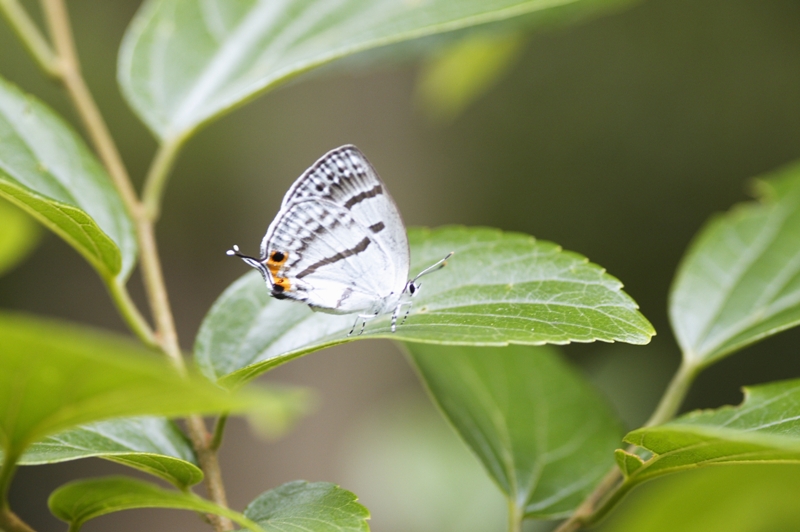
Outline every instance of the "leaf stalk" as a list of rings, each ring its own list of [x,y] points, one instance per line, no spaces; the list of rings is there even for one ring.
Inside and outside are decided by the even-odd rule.
[[[583,527],[597,522],[605,516],[630,490],[634,485],[622,481],[623,477],[619,468],[615,465],[568,519],[561,524],[554,532],[574,532],[579,530]],[[676,416],[694,380],[703,367],[687,361],[685,356],[678,369],[666,389],[656,408],[643,427],[649,427],[663,424]]]
[[[508,500],[508,532],[522,532],[523,511],[513,498],[509,497]]]
[[[218,418],[216,422],[214,427],[213,436],[210,444],[210,448],[214,451],[218,451],[221,446],[225,428],[228,418],[229,417],[227,413],[222,413]]]
[[[151,348],[158,349],[159,345],[154,332],[135,304],[132,300],[125,284],[115,279],[109,279],[106,282],[110,295],[122,317],[128,326],[144,344]]]
[[[142,196],[142,201],[146,217],[153,222],[157,220],[160,214],[162,200],[165,187],[179,152],[187,138],[181,136],[165,141],[160,145],[145,179]]]

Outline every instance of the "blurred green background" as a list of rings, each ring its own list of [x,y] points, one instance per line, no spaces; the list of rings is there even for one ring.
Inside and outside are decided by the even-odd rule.
[[[289,184],[326,150],[354,142],[366,153],[392,192],[408,225],[481,224],[528,233],[584,254],[622,280],[659,333],[650,346],[574,345],[562,349],[608,396],[631,428],[645,421],[680,359],[666,316],[666,298],[673,273],[690,240],[709,216],[747,198],[748,179],[800,157],[800,3],[795,0],[651,0],[578,24],[532,34],[505,77],[450,124],[434,127],[414,102],[420,63],[388,63],[368,70],[351,62],[297,79],[207,127],[184,149],[170,183],[158,232],[166,275],[184,349],[189,350],[202,318],[214,299],[247,268],[224,254],[233,242],[254,253]],[[272,372],[265,378],[310,386],[321,393],[320,409],[285,440],[264,443],[242,422],[231,422],[221,457],[230,503],[240,509],[259,492],[295,478],[334,481],[356,492],[372,512],[375,532],[501,530],[505,527],[502,500],[482,476],[478,465],[423,398],[421,388],[399,351],[388,341],[363,341],[302,358]],[[54,235],[47,235],[28,261],[0,279],[0,306],[65,318],[121,331],[125,330],[94,272]],[[134,177],[140,182],[156,144],[124,102],[115,82],[116,51],[138,1],[73,0],[70,5],[84,72]],[[689,395],[685,410],[740,402],[740,386],[800,376],[800,331],[793,330],[749,348],[702,373]],[[128,470],[98,460],[22,469],[12,489],[12,506],[39,532],[64,529],[46,510],[46,497],[55,487],[72,478]],[[66,95],[40,75],[4,23],[0,27],[0,75],[39,96],[75,123]],[[107,516],[87,524],[86,530],[195,530],[204,526],[192,514],[156,510]],[[709,480],[678,475],[644,488],[613,515],[621,519],[653,490],[681,491],[681,482],[730,484],[732,476]],[[800,530],[800,516],[788,511],[782,525],[772,524],[763,530]],[[772,474],[769,469],[732,469],[741,480]],[[141,280],[134,274],[133,292],[142,301]]]

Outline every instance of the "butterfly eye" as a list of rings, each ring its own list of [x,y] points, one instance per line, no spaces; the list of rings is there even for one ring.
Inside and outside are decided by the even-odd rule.
[[[409,287],[409,291],[411,295],[414,295],[417,289],[416,285],[414,283],[410,283]]]
[[[284,260],[285,256],[284,253],[283,253],[279,251],[275,251],[272,255],[272,260],[276,262],[280,262]]]

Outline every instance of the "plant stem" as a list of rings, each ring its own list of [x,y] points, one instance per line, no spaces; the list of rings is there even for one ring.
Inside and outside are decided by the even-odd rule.
[[[210,445],[211,450],[216,452],[221,446],[225,428],[228,418],[228,414],[223,412],[219,417],[214,427],[213,436]]]
[[[585,525],[598,521],[618,503],[631,487],[621,482],[622,475],[616,464],[568,519],[561,524],[554,532],[573,532],[579,530]],[[688,362],[684,359],[666,389],[653,413],[643,427],[650,427],[667,422],[676,415],[692,383],[702,367]]]
[[[201,468],[205,475],[205,484],[209,498],[217,504],[226,508],[228,507],[227,500],[216,451],[211,448],[211,440],[204,421],[201,416],[192,416],[187,419],[189,431]],[[207,514],[216,530],[228,531],[233,530],[233,524],[228,518],[212,514]]]
[[[139,338],[146,346],[153,348],[159,348],[158,342],[152,329],[132,300],[126,286],[121,282],[115,279],[109,279],[106,283],[110,294],[124,320],[128,326]]]
[[[169,175],[180,149],[185,141],[185,137],[176,137],[161,144],[146,177],[143,189],[142,201],[147,218],[153,222],[159,218],[163,193]]]
[[[587,497],[569,518],[560,525],[554,532],[573,532],[579,530],[584,525],[586,521],[594,512],[600,500],[604,499],[606,495],[618,486],[619,481],[622,477],[621,473],[615,465],[604,477],[592,493],[590,493]]]
[[[6,450],[2,463],[0,466],[0,509],[8,509],[8,495],[9,487],[15,471],[18,459],[18,455],[10,453]]]
[[[0,8],[12,29],[42,70],[49,76],[55,78],[59,77],[59,69],[56,56],[50,45],[41,33],[38,28],[17,0],[0,0]]]
[[[186,368],[180,348],[177,334],[164,280],[154,232],[153,224],[143,216],[143,212],[141,210],[136,222],[139,240],[141,259],[140,263],[146,292],[158,333],[158,344],[181,375],[186,375]]]
[[[670,382],[654,412],[643,427],[649,427],[662,424],[671,419],[675,416],[680,408],[691,385],[702,368],[699,366],[688,362],[684,359]]]
[[[2,507],[0,510],[0,530],[7,532],[35,532],[35,530],[22,520],[12,511],[7,507]]]
[[[120,155],[98,108],[82,76],[76,52],[67,10],[63,0],[42,0],[42,5],[46,20],[55,46],[58,71],[57,77],[63,83],[98,154],[116,186],[131,217],[136,218],[139,210],[139,202]]]
[[[8,493],[12,478],[16,469],[19,455],[6,451],[0,470],[0,530],[7,532],[34,532],[34,530],[11,511],[8,501]]]
[[[509,498],[508,501],[508,525],[507,532],[521,532],[522,530],[523,512],[513,499]]]
[[[154,340],[180,374],[186,376],[187,370],[182,355],[164,280],[155,238],[154,223],[139,200],[111,135],[81,74],[67,11],[64,0],[42,0],[43,9],[56,51],[57,77],[64,85],[96,150],[121,196],[135,224],[140,250],[142,272],[149,303],[156,326]],[[205,477],[205,484],[211,498],[216,504],[228,507],[216,453],[209,447],[210,439],[203,419],[198,415],[187,419],[188,430]],[[126,320],[138,335],[147,337],[144,321],[124,291],[111,287],[112,295]],[[182,139],[174,144],[160,149],[149,175],[157,176],[152,179],[162,188],[181,143]],[[232,530],[233,526],[229,518],[209,516],[217,532]],[[161,189],[156,187],[159,198]]]

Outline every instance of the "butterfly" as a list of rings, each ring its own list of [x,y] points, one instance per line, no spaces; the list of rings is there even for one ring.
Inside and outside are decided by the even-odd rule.
[[[419,292],[421,277],[444,267],[453,252],[409,280],[410,254],[406,230],[397,207],[377,173],[360,150],[352,145],[345,145],[328,152],[301,175],[286,193],[279,211],[262,240],[259,258],[243,255],[235,244],[226,254],[239,257],[262,274],[272,297],[306,303],[312,310],[334,314],[359,313],[348,336],[352,334],[361,319],[362,325],[359,334],[363,333],[367,319],[391,312],[391,331],[395,332],[401,307],[408,307],[401,326],[410,312],[412,297]]]

